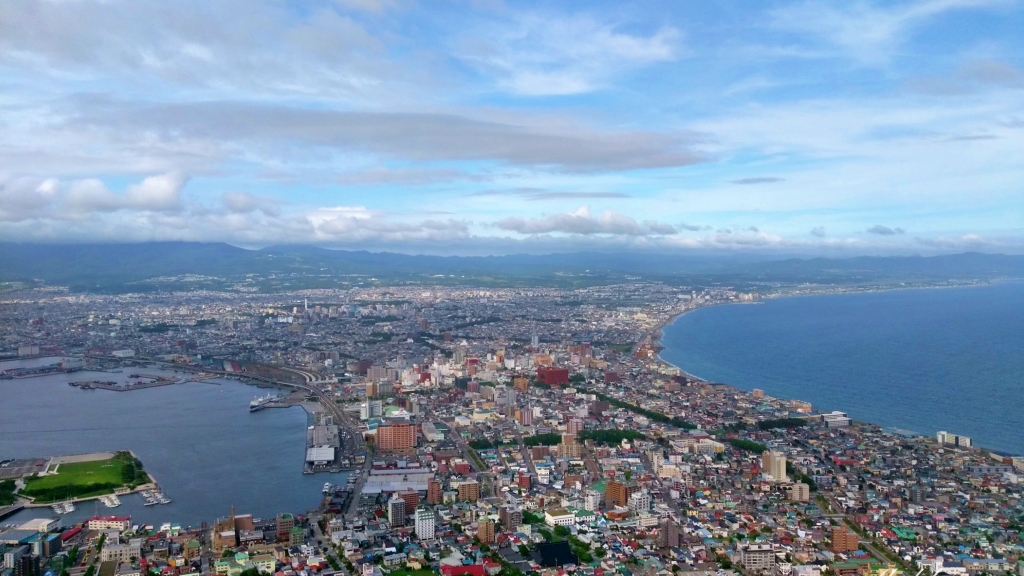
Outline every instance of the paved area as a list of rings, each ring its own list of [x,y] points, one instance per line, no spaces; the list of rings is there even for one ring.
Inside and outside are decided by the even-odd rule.
[[[14,479],[36,474],[36,473],[46,471],[47,465],[50,460],[46,458],[37,458],[35,459],[27,459],[7,460],[0,463],[0,480],[7,479]]]

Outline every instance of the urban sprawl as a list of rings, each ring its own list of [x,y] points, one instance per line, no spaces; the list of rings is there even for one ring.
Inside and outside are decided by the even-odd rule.
[[[922,437],[850,420],[847,414],[701,380],[659,360],[659,330],[678,315],[702,306],[759,300],[770,295],[638,283],[581,289],[364,288],[276,294],[200,292],[140,295],[86,295],[53,288],[6,292],[0,302],[0,345],[9,358],[55,358],[54,363],[10,368],[0,375],[13,380],[63,372],[74,385],[123,391],[213,377],[232,377],[278,390],[253,401],[250,411],[301,404],[310,414],[304,473],[352,470],[344,485],[325,484],[320,508],[257,519],[243,510],[225,510],[205,528],[134,524],[129,516],[97,516],[75,525],[63,525],[60,517],[4,526],[0,536],[4,575],[131,576],[252,576],[485,574],[877,576],[1024,573],[1022,559],[1024,459],[989,452],[954,432]],[[10,459],[0,464],[0,495],[10,502],[0,513],[44,503],[22,492],[32,467]],[[126,491],[145,489],[162,498],[131,455],[117,454],[138,478],[103,497],[109,507]],[[75,379],[80,370],[119,368],[134,374],[127,383]]]

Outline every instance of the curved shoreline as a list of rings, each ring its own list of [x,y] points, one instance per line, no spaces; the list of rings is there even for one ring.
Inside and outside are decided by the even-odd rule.
[[[673,368],[688,378],[700,383],[727,387],[746,395],[752,394],[751,390],[744,389],[731,384],[710,380],[688,372],[680,366],[663,358],[661,353],[667,348],[660,343],[665,328],[674,324],[681,318],[687,314],[701,309],[733,304],[759,304],[766,300],[774,300],[810,296],[837,296],[857,294],[868,294],[944,288],[970,288],[988,286],[1002,282],[985,282],[951,286],[913,287],[870,290],[857,290],[822,293],[790,294],[767,297],[759,301],[749,302],[730,301],[709,303],[679,312],[672,315],[652,329],[647,336],[652,344],[657,346],[659,350],[655,357],[654,362]],[[934,438],[934,434],[926,434],[906,429],[899,424],[887,425],[863,420],[853,419],[854,424],[871,426],[894,431],[901,434],[926,438]],[[1004,456],[1020,456],[1024,455],[1000,449],[994,449],[976,444],[970,448]],[[797,398],[771,396],[779,400],[807,402]],[[833,406],[832,410],[842,410]],[[815,411],[821,414],[821,409]]]

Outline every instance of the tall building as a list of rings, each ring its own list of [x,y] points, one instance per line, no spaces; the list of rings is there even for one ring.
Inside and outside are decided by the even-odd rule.
[[[533,423],[533,411],[531,407],[528,406],[523,408],[515,410],[515,418],[518,423],[523,426],[531,426]]]
[[[495,540],[495,526],[494,522],[487,518],[483,518],[478,521],[477,537],[482,544],[492,544]]]
[[[513,388],[517,391],[525,393],[528,392],[529,386],[529,379],[523,376],[518,376],[513,379]]]
[[[665,519],[659,526],[659,532],[658,545],[663,548],[676,547],[679,545],[679,533],[678,526],[672,519]]]
[[[499,519],[504,530],[509,532],[517,530],[517,528],[523,524],[523,516],[521,510],[511,505],[503,505],[499,510]]]
[[[295,521],[293,515],[286,513],[278,515],[276,519],[276,530],[277,540],[280,542],[287,542],[290,538],[290,532],[293,527],[295,527]]]
[[[612,480],[607,482],[605,490],[605,500],[606,506],[610,508],[616,506],[627,506],[632,492],[635,491],[635,486],[630,486],[622,482]]]
[[[810,492],[809,485],[805,483],[799,482],[792,485],[789,489],[789,499],[798,502],[808,502],[810,499]]]
[[[644,488],[637,491],[631,494],[628,499],[628,507],[632,512],[637,514],[650,511],[652,502],[650,493]]]
[[[567,426],[567,433],[576,436],[583,430],[584,426],[584,421],[579,418],[573,418],[568,421]]]
[[[568,369],[548,367],[542,367],[537,369],[536,379],[538,383],[542,383],[550,386],[569,385],[569,374]]]
[[[741,549],[741,565],[747,570],[758,572],[769,572],[775,567],[775,552],[772,544],[751,544]]]
[[[762,468],[764,473],[770,474],[775,482],[783,483],[788,482],[788,478],[786,470],[786,456],[782,453],[774,450],[770,450],[763,453],[762,458]]]
[[[376,445],[378,450],[403,450],[413,448],[416,444],[416,429],[413,425],[406,423],[397,423],[378,427],[376,431]]]
[[[832,529],[832,544],[831,549],[833,552],[840,553],[854,551],[859,548],[859,539],[857,534],[845,526],[839,526]]]
[[[458,487],[458,498],[462,501],[472,501],[474,502],[478,500],[480,496],[480,484],[475,480],[470,479],[461,481]]]
[[[440,504],[442,501],[442,487],[441,482],[434,478],[428,479],[427,494],[427,502],[430,504]]]
[[[406,521],[406,501],[400,497],[398,493],[394,493],[387,503],[387,508],[388,520],[392,527],[397,527],[404,526]]]
[[[383,403],[379,400],[368,400],[360,404],[360,416],[361,420],[367,420],[375,418],[380,418],[383,414]]]
[[[405,509],[409,511],[415,510],[418,506],[420,502],[419,492],[412,489],[408,489],[396,492],[396,495],[402,499],[406,505]]]
[[[433,510],[423,507],[421,507],[416,510],[414,518],[415,520],[415,532],[417,537],[421,540],[433,540],[435,533],[435,519]]]

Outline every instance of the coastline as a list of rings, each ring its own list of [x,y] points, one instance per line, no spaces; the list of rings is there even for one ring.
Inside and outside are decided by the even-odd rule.
[[[836,296],[856,294],[864,294],[945,288],[967,288],[982,287],[1007,282],[1022,282],[1018,279],[1006,279],[999,281],[973,282],[968,284],[948,286],[915,286],[884,288],[869,290],[840,290],[824,292],[811,292],[799,294],[781,294],[764,297],[760,301],[748,302],[732,301],[707,303],[672,314],[649,331],[645,337],[638,343],[635,349],[642,345],[646,339],[657,351],[653,363],[670,367],[689,379],[698,383],[726,387],[744,395],[751,395],[753,391],[743,389],[728,383],[716,382],[689,372],[682,367],[662,357],[662,352],[667,348],[660,343],[666,328],[673,324],[685,315],[700,309],[723,305],[740,304],[759,304],[766,300],[772,300],[810,296]],[[852,423],[859,426],[871,426],[910,436],[934,439],[934,434],[922,433],[904,428],[900,425],[887,425],[853,418]],[[1020,456],[1024,454],[1000,449],[989,448],[975,443],[970,449],[1005,456]],[[800,399],[770,395],[774,398],[785,401],[805,401]],[[815,413],[823,413],[816,405]],[[832,406],[829,410],[843,410]]]

